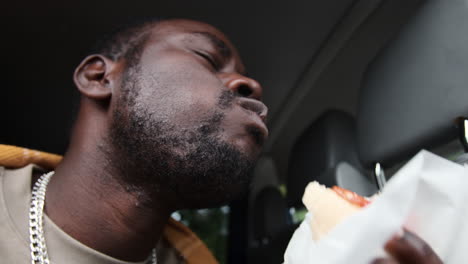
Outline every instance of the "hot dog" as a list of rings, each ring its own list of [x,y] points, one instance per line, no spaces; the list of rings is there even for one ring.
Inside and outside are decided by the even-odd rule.
[[[332,188],[328,188],[314,181],[307,185],[302,201],[308,210],[312,215],[312,219],[310,223],[312,230],[314,240],[318,240],[325,235],[339,223],[362,208],[370,203],[370,200],[351,191],[335,186]]]

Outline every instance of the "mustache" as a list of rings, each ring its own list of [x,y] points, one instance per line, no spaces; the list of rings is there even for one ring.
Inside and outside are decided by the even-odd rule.
[[[226,109],[231,107],[236,97],[236,96],[233,91],[229,90],[224,90],[220,93],[222,94],[219,96],[217,105],[222,109]]]

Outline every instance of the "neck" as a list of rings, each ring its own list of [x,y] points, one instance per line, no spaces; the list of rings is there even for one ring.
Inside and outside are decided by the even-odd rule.
[[[65,232],[82,243],[100,252],[119,259],[129,261],[141,261],[148,257],[160,238],[172,210],[159,206],[150,206],[142,202],[138,194],[127,191],[122,185],[115,180],[118,176],[106,157],[93,143],[74,139],[63,161],[56,169],[55,175],[51,180],[47,189],[45,211],[49,218]]]

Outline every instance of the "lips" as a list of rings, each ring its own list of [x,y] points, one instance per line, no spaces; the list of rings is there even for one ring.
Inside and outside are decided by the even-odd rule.
[[[268,129],[265,123],[267,118],[268,108],[260,101],[252,98],[244,97],[238,97],[237,105],[243,110],[243,114],[239,117],[244,125],[245,132],[252,138],[256,145],[261,147],[265,141],[268,137]]]
[[[257,114],[250,112],[250,116],[253,122],[248,124],[246,128],[248,133],[252,136],[253,136],[255,143],[261,146],[263,145],[265,141],[268,137],[269,132],[267,127],[263,121]]]
[[[243,97],[239,99],[240,101],[239,103],[241,107],[254,113],[261,119],[261,121],[265,122],[267,117],[268,109],[262,102],[251,98],[250,98]]]
[[[266,124],[265,124],[267,116],[268,108],[260,101],[252,98],[244,97],[240,97],[238,103],[240,107],[244,110],[243,112],[247,114],[246,120],[247,118],[246,130],[248,134],[252,137],[257,145],[262,146],[264,142],[267,138],[269,133]]]

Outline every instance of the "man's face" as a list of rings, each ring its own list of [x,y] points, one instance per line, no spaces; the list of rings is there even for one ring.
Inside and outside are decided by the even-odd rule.
[[[142,52],[140,61],[126,70],[122,78],[122,87],[113,107],[113,126],[111,130],[111,139],[125,157],[121,171],[130,171],[124,181],[137,190],[171,198],[176,207],[204,207],[215,206],[226,202],[245,190],[250,180],[250,172],[268,132],[264,123],[267,109],[260,101],[262,90],[257,82],[244,76],[244,68],[236,50],[223,34],[211,26],[197,22],[182,20],[173,20],[160,23],[155,27]]]

